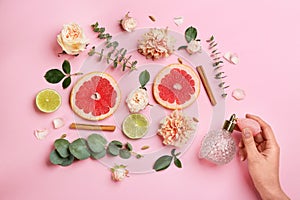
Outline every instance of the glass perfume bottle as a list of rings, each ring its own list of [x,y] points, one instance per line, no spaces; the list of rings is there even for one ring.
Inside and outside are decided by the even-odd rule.
[[[236,114],[233,114],[230,118],[230,119],[225,121],[222,129],[218,130],[213,130],[207,133],[203,138],[199,156],[201,160],[203,158],[216,164],[221,165],[226,164],[232,160],[236,152],[236,145],[234,140],[231,134],[233,131],[236,124],[235,122],[236,118]]]

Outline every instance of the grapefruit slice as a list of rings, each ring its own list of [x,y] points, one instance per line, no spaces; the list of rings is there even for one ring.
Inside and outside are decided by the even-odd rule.
[[[187,107],[193,103],[199,95],[200,89],[200,82],[199,78],[192,68],[186,65],[180,64],[171,64],[162,69],[155,78],[153,86],[153,94],[156,101],[160,104],[166,108],[171,109],[182,109]]]
[[[71,93],[70,100],[71,107],[74,112],[81,117],[85,119],[95,121],[104,119],[113,114],[117,109],[120,103],[121,97],[121,93],[119,88],[115,80],[109,75],[105,73],[101,72],[92,72],[80,78],[74,86]]]

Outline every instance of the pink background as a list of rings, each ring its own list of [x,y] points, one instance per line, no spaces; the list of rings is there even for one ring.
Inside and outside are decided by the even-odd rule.
[[[208,124],[201,126],[193,144],[182,157],[183,170],[172,166],[161,173],[133,174],[121,183],[111,182],[109,169],[90,159],[76,163],[66,168],[49,165],[48,156],[54,140],[66,132],[71,140],[77,137],[76,131],[69,130],[67,126],[57,130],[53,129],[51,122],[55,117],[63,117],[68,124],[72,122],[73,114],[68,105],[69,90],[62,90],[60,85],[50,85],[42,77],[49,68],[59,67],[64,59],[69,59],[75,71],[79,70],[87,56],[85,51],[77,57],[57,56],[61,49],[56,42],[56,37],[64,23],[76,22],[81,25],[90,39],[90,43],[96,45],[100,43],[90,29],[90,24],[99,21],[110,33],[115,34],[121,31],[117,24],[124,14],[130,11],[133,16],[138,19],[139,27],[168,27],[174,31],[183,32],[190,25],[198,28],[200,38],[204,40],[214,34],[223,52],[233,51],[239,54],[240,62],[237,66],[227,64],[225,71],[229,77],[227,81],[231,86],[229,92],[238,87],[243,88],[248,95],[244,101],[237,102],[230,95],[226,101],[226,117],[233,113],[242,116],[246,113],[257,114],[271,124],[281,147],[280,173],[282,186],[291,199],[300,199],[299,186],[300,178],[299,143],[300,137],[298,129],[300,108],[299,104],[300,100],[298,77],[300,72],[299,63],[300,29],[298,22],[300,7],[298,1],[274,1],[266,0],[245,2],[236,0],[220,1],[213,0],[207,1],[186,0],[178,2],[169,0],[135,1],[98,0],[76,1],[34,1],[0,0],[0,22],[1,26],[0,49],[0,82],[3,89],[1,96],[1,131],[0,148],[1,152],[0,171],[0,200],[35,199],[125,199],[240,199],[249,200],[258,198],[247,173],[247,166],[236,157],[230,164],[217,167],[201,163],[197,157],[202,137],[207,131]],[[36,110],[34,103],[36,93],[43,88],[54,88],[63,95],[63,106],[57,112],[50,114],[43,114]],[[50,130],[49,136],[43,141],[36,140],[32,132],[38,128],[46,128]],[[177,27],[172,19],[177,16],[183,16],[185,20],[183,25]],[[157,22],[152,22],[147,16],[154,15]],[[210,121],[199,118],[205,122]]]

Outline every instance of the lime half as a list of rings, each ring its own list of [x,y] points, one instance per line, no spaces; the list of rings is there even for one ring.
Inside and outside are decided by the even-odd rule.
[[[55,111],[60,107],[61,103],[61,98],[60,94],[56,91],[52,89],[45,89],[41,91],[36,95],[36,105],[39,110],[46,113],[50,113]]]
[[[122,126],[123,133],[129,138],[134,139],[138,139],[143,137],[147,132],[149,127],[149,123],[147,119],[144,115],[140,114],[129,114],[124,120]]]

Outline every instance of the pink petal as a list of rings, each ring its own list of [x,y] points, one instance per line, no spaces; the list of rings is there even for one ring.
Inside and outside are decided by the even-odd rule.
[[[223,58],[229,62],[232,62],[230,60],[231,56],[231,52],[228,52],[224,54],[223,57]]]
[[[239,59],[237,55],[238,54],[232,54],[230,60],[232,64],[238,64],[239,63]]]
[[[233,97],[237,100],[243,100],[244,99],[246,95],[244,90],[242,89],[235,89],[234,91],[233,89],[232,96]]]
[[[34,133],[37,139],[41,140],[45,139],[49,132],[47,129],[38,129],[34,131]]]
[[[57,129],[63,127],[65,124],[64,120],[61,118],[56,118],[54,119],[53,120],[53,125],[55,129]]]
[[[237,119],[237,124],[241,131],[242,130],[246,128],[249,128],[255,137],[258,133],[262,132],[261,131],[261,128],[258,122],[252,119],[244,118],[241,118]]]

